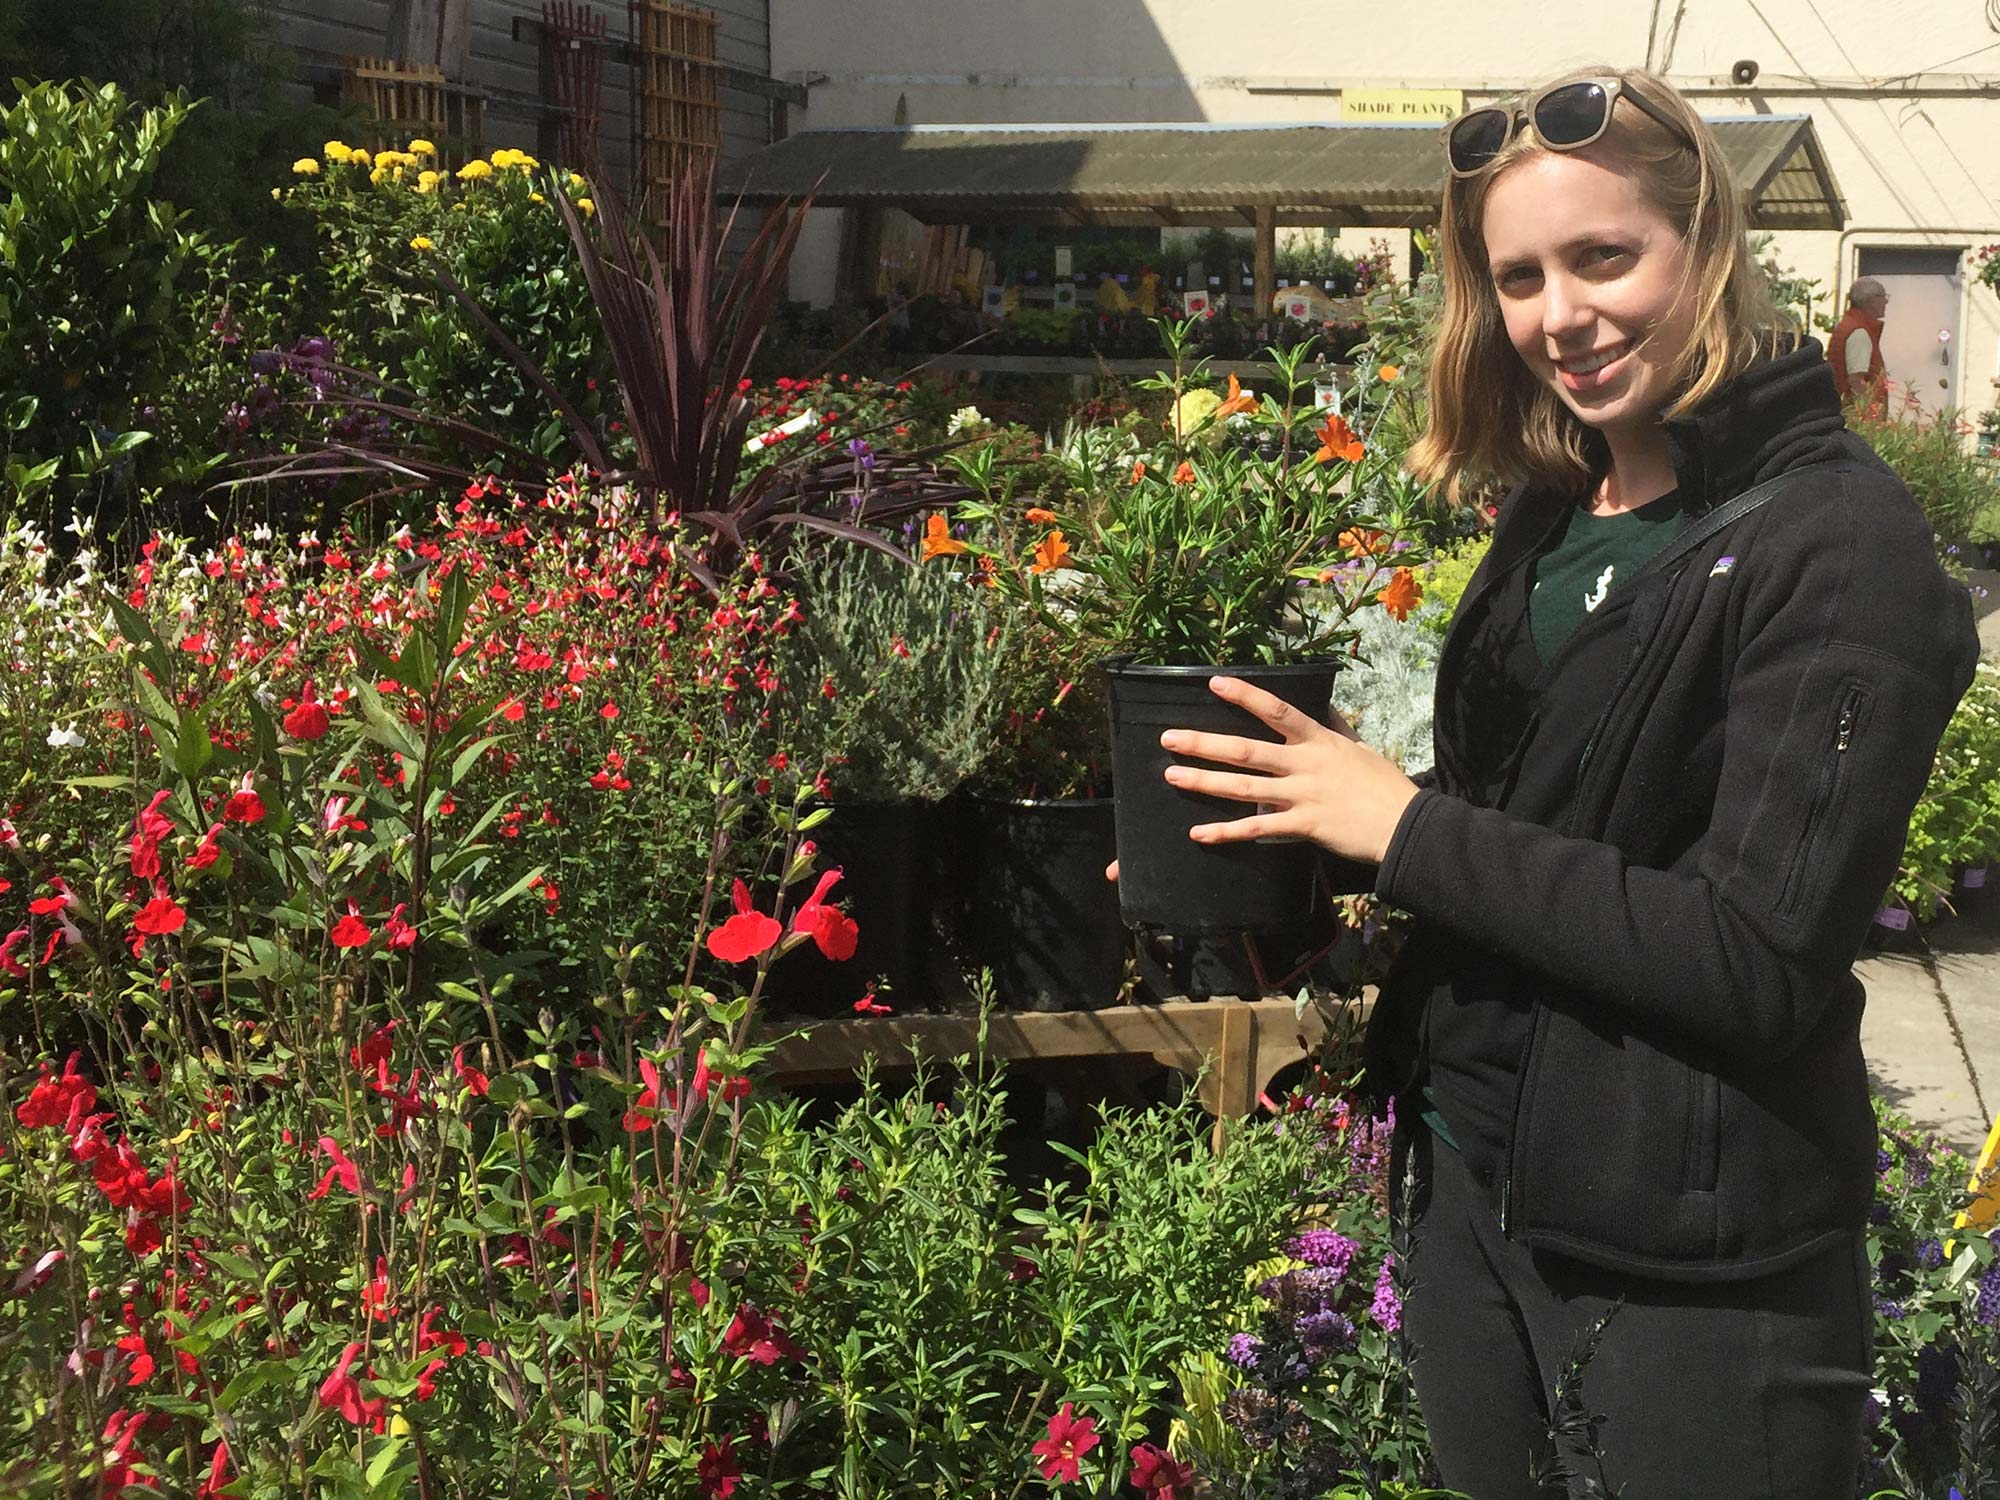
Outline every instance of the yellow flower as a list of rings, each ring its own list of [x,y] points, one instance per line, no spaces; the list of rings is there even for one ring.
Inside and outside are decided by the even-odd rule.
[[[427,170],[420,173],[415,188],[418,193],[428,194],[434,192],[440,179],[440,174],[435,171]]]
[[[370,174],[370,183],[379,186],[388,174],[386,169],[378,166],[373,169]]]
[[[586,218],[593,217],[595,212],[595,203],[589,196],[577,199],[577,207]]]
[[[435,250],[434,242],[428,237],[421,234],[412,238],[409,242],[409,246],[412,250],[420,253]]]
[[[502,148],[491,153],[492,166],[497,169],[510,167],[518,169],[525,173],[539,165],[537,159],[525,152],[514,148]]]
[[[281,188],[276,187],[271,188],[271,197],[275,200],[281,200],[282,196]]]
[[[364,148],[356,147],[351,150],[348,159],[351,164],[358,166],[371,166],[371,154]]]
[[[544,203],[546,201],[543,195],[538,192],[531,192],[529,196],[531,202],[538,204]]]
[[[490,177],[494,168],[487,160],[475,159],[467,163],[457,171],[458,180],[470,182]]]
[[[328,161],[335,164],[345,164],[352,154],[351,147],[336,139],[325,142],[323,146],[323,154]]]
[[[438,149],[434,143],[426,139],[419,138],[410,141],[408,151],[418,157],[431,157],[437,155]]]
[[[320,170],[319,162],[315,158],[303,157],[294,161],[292,168],[294,174],[305,176],[318,174]]]
[[[587,188],[586,179],[580,174],[571,170],[567,175],[567,183],[571,189],[580,191]]]

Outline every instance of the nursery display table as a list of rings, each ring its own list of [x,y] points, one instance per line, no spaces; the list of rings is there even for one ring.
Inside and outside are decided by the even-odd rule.
[[[1281,1069],[1308,1056],[1323,1038],[1325,1023],[1315,1007],[1298,1016],[1292,999],[1278,998],[1251,1000],[1223,998],[1114,1006],[1088,1012],[992,1012],[986,1042],[990,1055],[1017,1060],[1068,1060],[1079,1065],[1074,1081],[1083,1088],[1113,1081],[1116,1073],[1095,1060],[1141,1056],[1192,1074],[1211,1056],[1216,1063],[1199,1084],[1200,1101],[1217,1120],[1211,1144],[1221,1150],[1226,1119],[1246,1117]],[[796,1021],[804,1031],[783,1041],[764,1067],[776,1083],[849,1076],[872,1056],[878,1068],[914,1065],[915,1056],[943,1065],[976,1049],[979,1018],[954,1013]],[[791,1028],[773,1021],[769,1030],[779,1035]]]

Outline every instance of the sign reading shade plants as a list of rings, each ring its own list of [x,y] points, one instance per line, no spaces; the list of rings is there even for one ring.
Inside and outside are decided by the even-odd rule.
[[[1354,611],[1379,606],[1404,615],[1418,602],[1413,535],[1420,488],[1337,415],[1317,411],[1299,367],[1311,358],[1311,343],[1266,352],[1278,371],[1276,395],[1245,393],[1232,375],[1225,393],[1206,385],[1203,362],[1188,363],[1193,320],[1160,323],[1173,369],[1142,385],[1172,393],[1174,406],[1156,446],[1109,461],[1086,443],[1063,455],[1063,495],[1054,507],[1015,493],[1018,481],[989,447],[953,457],[962,479],[979,497],[961,506],[960,517],[990,523],[997,540],[968,549],[993,587],[1009,591],[1055,629],[1092,645],[1108,684],[1121,911],[1125,921],[1189,935],[1282,929],[1311,911],[1316,869],[1334,891],[1365,888],[1371,873],[1290,838],[1198,845],[1188,834],[1198,824],[1249,816],[1253,807],[1170,786],[1163,771],[1184,760],[1160,746],[1161,732],[1174,727],[1276,741],[1263,721],[1215,696],[1208,683],[1217,675],[1241,677],[1327,724],[1333,678],[1354,635]]]

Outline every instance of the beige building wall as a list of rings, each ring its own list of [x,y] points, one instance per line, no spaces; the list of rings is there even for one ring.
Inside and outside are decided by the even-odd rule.
[[[1491,101],[1573,64],[1653,65],[1710,115],[1810,114],[1848,207],[1848,229],[1779,235],[1776,255],[1794,274],[1817,279],[1836,317],[1864,247],[1926,245],[1961,249],[1950,350],[1965,410],[1979,412],[2000,399],[2000,298],[1969,278],[1971,253],[2000,236],[2000,31],[1968,0],[1904,0],[1893,8],[1860,0],[1621,0],[1614,4],[1558,0],[1436,0],[1362,14],[1318,0],[1005,0],[771,0],[771,73],[808,84],[809,107],[792,113],[791,130],[894,122],[900,105],[911,124],[1339,120],[1345,89],[1460,89],[1468,106]],[[824,300],[831,294],[839,232],[835,210],[819,213],[800,248],[794,294]],[[1753,87],[1732,83],[1732,65],[1747,59],[1759,67]],[[1345,230],[1343,247],[1365,249],[1369,231]],[[1921,389],[1930,371],[1890,371]]]

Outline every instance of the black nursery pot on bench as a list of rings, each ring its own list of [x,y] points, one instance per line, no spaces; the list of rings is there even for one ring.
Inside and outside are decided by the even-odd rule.
[[[1233,676],[1264,689],[1323,724],[1328,724],[1336,658],[1277,665],[1214,666],[1145,666],[1120,656],[1102,663],[1108,682],[1121,914],[1127,924],[1155,926],[1178,935],[1276,931],[1299,924],[1312,910],[1316,865],[1327,872],[1324,893],[1372,889],[1374,867],[1329,857],[1307,839],[1277,838],[1222,844],[1199,844],[1188,836],[1194,826],[1254,815],[1256,805],[1197,794],[1166,782],[1163,772],[1173,763],[1227,771],[1233,768],[1172,754],[1159,744],[1163,730],[1175,728],[1277,742],[1282,738],[1254,715],[1216,696],[1208,685],[1215,676]]]

